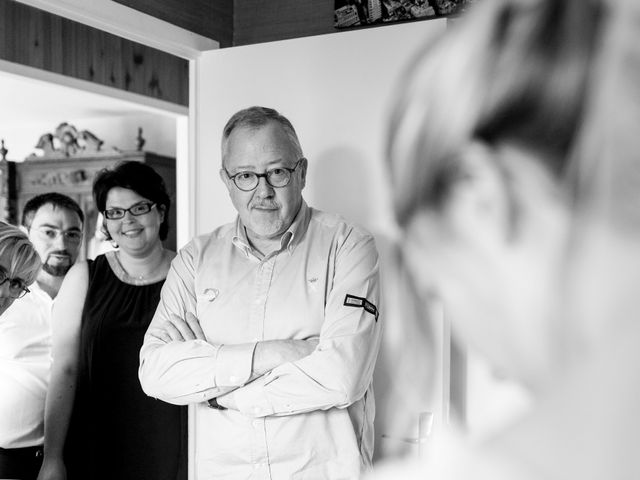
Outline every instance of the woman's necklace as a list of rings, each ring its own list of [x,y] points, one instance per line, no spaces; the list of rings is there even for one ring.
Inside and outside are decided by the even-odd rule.
[[[165,254],[164,249],[160,257],[160,261],[149,271],[141,274],[137,274],[133,275],[125,268],[121,260],[119,251],[116,251],[114,256],[118,265],[122,272],[125,277],[136,282],[144,282],[149,280],[158,277],[158,272],[165,262]]]

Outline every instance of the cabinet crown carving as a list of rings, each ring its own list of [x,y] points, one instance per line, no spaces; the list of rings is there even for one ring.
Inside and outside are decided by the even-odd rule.
[[[104,152],[102,148],[104,141],[88,130],[79,130],[73,125],[66,122],[61,122],[53,133],[49,132],[42,134],[34,147],[42,152],[42,156],[32,153],[26,160],[46,158],[56,159],[80,156],[93,155],[103,153],[110,155],[119,150],[114,148],[110,151]]]

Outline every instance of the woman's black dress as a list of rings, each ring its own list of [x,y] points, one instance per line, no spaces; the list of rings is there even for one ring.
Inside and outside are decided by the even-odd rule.
[[[139,353],[146,330],[155,312],[164,280],[147,285],[133,285],[122,281],[114,272],[104,254],[89,262],[89,284],[82,318],[78,386],[66,446],[65,457],[69,480],[145,480],[186,480],[187,464],[186,407],[177,407],[149,397],[142,391],[138,378]]]

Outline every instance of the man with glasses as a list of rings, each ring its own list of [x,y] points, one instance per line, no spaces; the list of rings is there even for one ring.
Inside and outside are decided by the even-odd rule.
[[[78,257],[81,248],[84,217],[82,210],[73,199],[58,193],[46,193],[32,198],[24,205],[21,229],[25,231],[42,261],[42,266],[34,283],[28,287],[29,292],[19,289],[16,279],[8,279],[6,273],[0,270],[0,281],[8,282],[8,289],[21,299],[10,306],[0,320],[0,336],[12,340],[0,343],[0,358],[12,363],[11,385],[0,385],[0,392],[11,390],[11,402],[16,405],[3,405],[0,421],[0,447],[4,451],[15,452],[35,474],[32,478],[36,478],[42,458],[42,449],[44,433],[44,409],[51,362],[51,308],[66,274]],[[15,415],[5,414],[14,410]]]
[[[338,217],[308,207],[302,196],[308,166],[291,122],[270,108],[252,107],[234,114],[223,130],[221,178],[239,215],[236,221],[197,238],[179,252],[168,275],[157,312],[147,332],[141,354],[140,378],[143,388],[150,395],[174,404],[194,404],[196,478],[276,478],[353,479],[372,463],[374,402],[371,379],[380,340],[378,258],[373,236]]]

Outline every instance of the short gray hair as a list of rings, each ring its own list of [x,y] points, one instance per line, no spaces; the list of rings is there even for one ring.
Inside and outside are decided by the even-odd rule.
[[[291,122],[284,116],[274,109],[260,106],[253,106],[241,110],[237,112],[229,119],[224,128],[221,143],[222,161],[223,167],[227,148],[228,139],[232,132],[237,128],[244,128],[257,129],[264,126],[272,121],[276,122],[282,127],[290,141],[298,159],[304,156],[302,150],[297,134]]]

